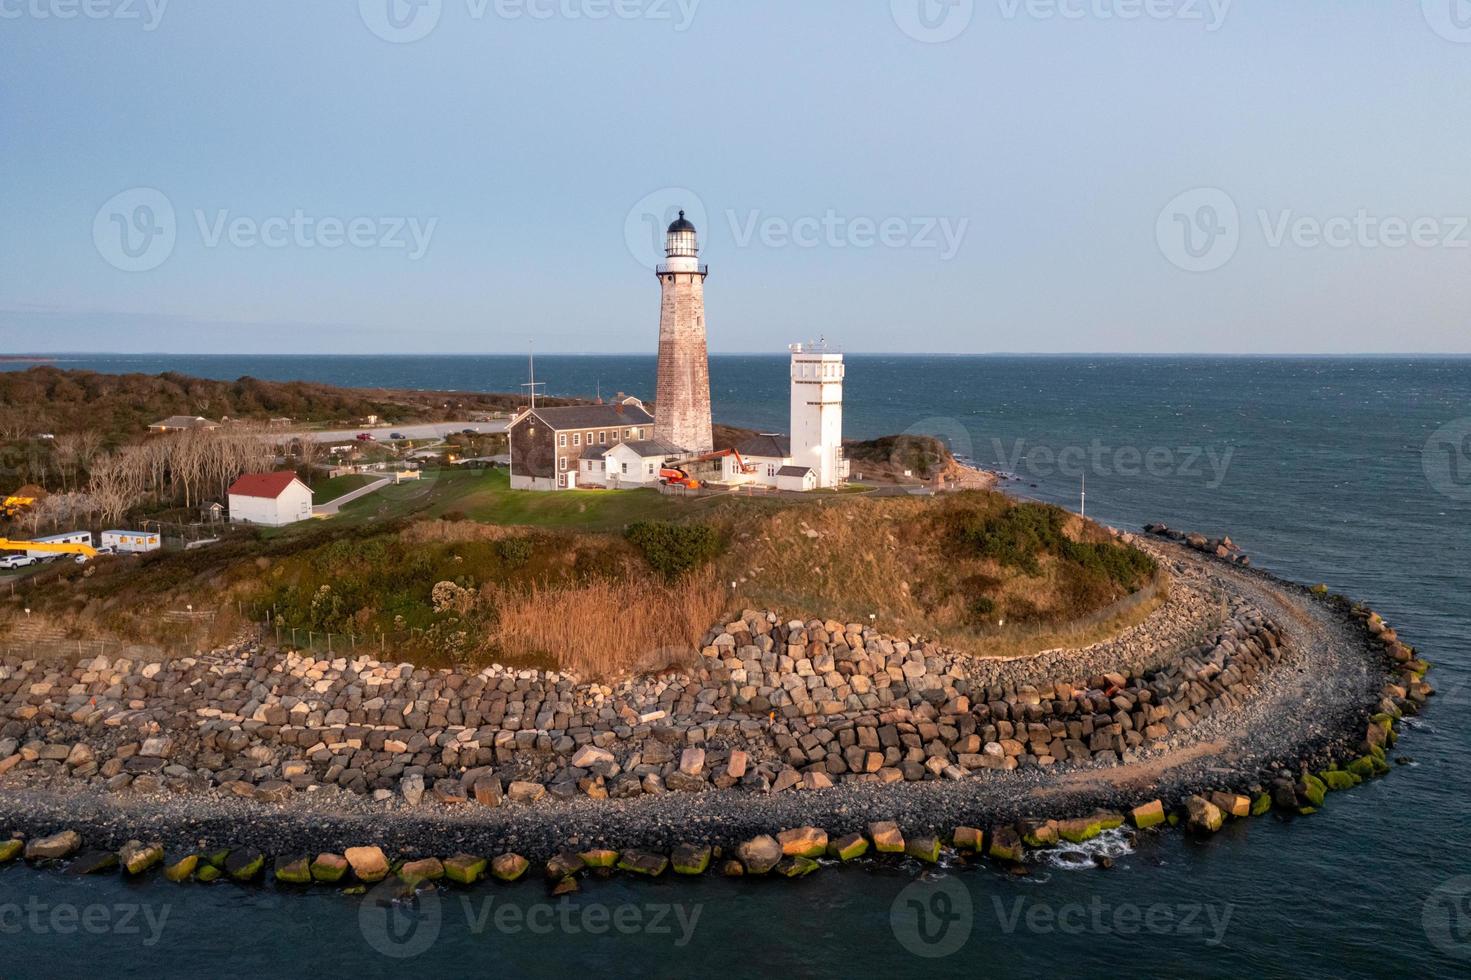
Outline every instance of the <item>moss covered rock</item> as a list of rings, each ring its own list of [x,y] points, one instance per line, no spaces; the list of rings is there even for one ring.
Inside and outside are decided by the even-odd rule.
[[[896,822],[890,821],[872,822],[869,827],[869,837],[873,841],[875,850],[879,853],[904,853],[905,840]]]
[[[22,853],[24,846],[24,842],[16,839],[9,839],[0,842],[0,864],[8,863],[15,860]]]
[[[443,862],[444,874],[447,879],[457,884],[464,885],[474,884],[484,873],[488,863],[485,858],[467,854],[461,853],[447,859]]]
[[[975,853],[981,851],[983,847],[983,833],[980,829],[961,826],[954,829],[951,839],[953,846],[959,850]]]
[[[275,880],[282,883],[300,885],[310,884],[312,880],[311,861],[305,856],[276,858],[273,871]]]
[[[620,856],[617,866],[618,870],[650,877],[658,877],[666,871],[669,865],[669,859],[664,855],[651,852],[632,850],[625,850]]]
[[[247,847],[231,850],[225,861],[225,870],[233,880],[241,882],[248,882],[256,878],[262,871],[265,861],[265,857],[258,849]]]
[[[866,837],[859,833],[854,833],[830,841],[828,845],[828,855],[844,862],[859,858],[869,850],[869,843]]]
[[[990,844],[988,853],[991,858],[999,861],[1020,862],[1024,855],[1024,850],[1019,833],[1013,827],[1007,826],[994,828],[990,836]]]
[[[1217,806],[1201,796],[1193,795],[1185,800],[1188,828],[1198,833],[1211,834],[1219,831],[1224,823],[1225,813]]]
[[[411,886],[415,886],[425,881],[436,881],[444,877],[445,869],[441,861],[434,856],[407,862],[400,866],[397,873],[400,880]]]
[[[938,863],[941,853],[941,844],[937,837],[927,835],[908,838],[906,844],[906,855],[922,862],[931,864]]]
[[[828,835],[824,829],[809,826],[794,829],[784,830],[776,836],[782,847],[783,855],[787,857],[796,857],[816,858],[825,854],[828,843]]]
[[[169,881],[177,883],[186,881],[193,877],[201,857],[196,853],[188,853],[172,861],[166,860],[162,875]]]
[[[198,868],[196,875],[197,880],[204,883],[213,882],[223,877],[224,872],[218,867],[211,863],[205,863]]]
[[[1252,803],[1251,816],[1260,816],[1264,815],[1270,811],[1272,807],[1272,798],[1269,793],[1263,792],[1256,796]]]
[[[521,878],[526,872],[529,866],[527,859],[517,854],[507,853],[495,857],[491,863],[492,875],[498,880],[505,882],[513,882]]]
[[[350,866],[345,857],[329,852],[324,852],[316,857],[312,862],[310,868],[311,875],[314,881],[331,884],[341,881]]]
[[[1058,821],[1058,833],[1062,839],[1072,843],[1082,843],[1100,836],[1104,829],[1102,820],[1094,816]]]
[[[595,849],[579,853],[586,867],[596,869],[610,869],[616,866],[619,856],[617,851],[606,849]]]
[[[1018,829],[1023,842],[1028,848],[1040,849],[1054,846],[1060,841],[1060,834],[1056,821],[1030,820],[1024,820],[1019,824]]]
[[[675,873],[683,875],[700,875],[705,873],[709,867],[712,853],[710,848],[691,844],[682,844],[675,847],[671,855],[670,862]]]
[[[779,863],[775,870],[777,874],[787,878],[796,878],[803,877],[816,871],[820,867],[817,861],[804,857],[797,856],[786,858]]]
[[[1130,813],[1130,819],[1134,826],[1140,829],[1148,829],[1164,823],[1167,818],[1162,800],[1157,799],[1150,802],[1134,808]]]
[[[1325,784],[1315,776],[1310,773],[1303,773],[1298,787],[1300,795],[1315,807],[1322,807],[1327,791]]]
[[[158,843],[147,844],[134,840],[126,843],[120,851],[119,858],[124,869],[130,874],[136,875],[142,873],[164,859],[164,847]]]
[[[1362,782],[1359,778],[1344,770],[1326,770],[1318,774],[1321,781],[1329,791],[1344,791],[1352,788]]]

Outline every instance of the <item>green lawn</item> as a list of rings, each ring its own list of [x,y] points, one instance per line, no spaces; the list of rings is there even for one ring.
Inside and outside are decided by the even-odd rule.
[[[338,498],[373,482],[377,478],[364,474],[348,474],[325,480],[318,480],[312,487],[315,504],[319,505],[332,502]]]
[[[433,517],[457,511],[470,520],[502,525],[556,527],[601,530],[616,528],[641,520],[671,518],[686,513],[700,502],[667,497],[652,489],[609,491],[573,491],[549,493],[510,490],[508,474],[504,470],[482,471],[482,475],[459,474],[453,491],[438,495],[427,512]]]

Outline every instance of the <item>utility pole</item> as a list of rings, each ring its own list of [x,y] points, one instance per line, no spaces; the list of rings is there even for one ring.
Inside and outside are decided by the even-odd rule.
[[[1086,471],[1082,475],[1082,485],[1080,503],[1080,516],[1086,518]]]

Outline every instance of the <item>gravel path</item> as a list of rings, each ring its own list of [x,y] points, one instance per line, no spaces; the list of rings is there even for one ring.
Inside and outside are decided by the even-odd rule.
[[[1060,766],[1048,770],[984,771],[964,780],[897,784],[842,784],[829,790],[756,796],[738,792],[670,793],[627,800],[576,800],[496,807],[381,804],[331,787],[275,805],[217,797],[109,795],[85,789],[9,790],[0,800],[0,826],[37,835],[69,826],[82,832],[89,846],[119,846],[129,838],[156,839],[177,847],[250,845],[272,854],[313,853],[367,843],[381,844],[390,854],[517,853],[540,860],[567,846],[670,848],[681,841],[730,845],[755,835],[810,823],[835,834],[862,829],[872,820],[894,819],[908,832],[946,832],[958,825],[985,826],[1026,817],[1066,818],[1102,808],[1123,809],[1159,797],[1172,806],[1191,793],[1208,789],[1248,790],[1279,770],[1292,770],[1357,744],[1389,669],[1347,609],[1259,571],[1233,566],[1162,541],[1141,543],[1174,565],[1184,584],[1201,594],[1233,594],[1247,599],[1284,630],[1290,652],[1260,686],[1233,709],[1214,715],[1163,750],[1111,768]]]

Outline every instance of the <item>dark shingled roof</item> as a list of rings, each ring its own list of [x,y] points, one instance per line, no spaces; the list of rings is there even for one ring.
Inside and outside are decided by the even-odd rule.
[[[642,457],[647,458],[659,456],[669,456],[682,455],[683,451],[661,440],[646,440],[642,441],[630,441],[623,443]]]
[[[792,465],[780,467],[777,473],[778,477],[804,477],[808,475],[812,472],[810,468]]]
[[[791,442],[789,437],[768,434],[750,438],[734,448],[744,457],[757,457],[785,459],[791,456]]]
[[[549,408],[538,407],[534,411],[534,415],[554,430],[565,430],[607,427],[644,426],[654,423],[653,416],[640,407],[627,405],[587,405]]]
[[[585,460],[593,460],[602,459],[612,446],[608,445],[594,445],[596,444],[585,447],[580,455],[580,459]]]

